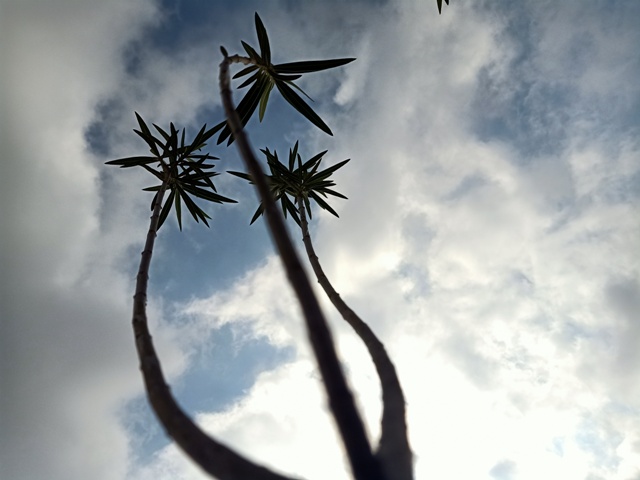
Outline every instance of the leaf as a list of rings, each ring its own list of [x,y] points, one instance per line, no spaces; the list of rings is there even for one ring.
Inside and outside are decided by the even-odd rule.
[[[264,212],[264,208],[262,203],[260,203],[250,222],[250,225],[254,223],[263,213]]]
[[[150,148],[151,153],[158,156],[160,155],[157,146],[163,147],[163,143],[158,139],[154,136],[149,133],[148,135],[141,131],[134,129],[133,131],[143,139],[147,143]]]
[[[204,212],[186,193],[183,197],[184,202],[192,216],[198,223],[200,218],[203,222],[208,228],[209,226],[207,219],[212,218]]]
[[[332,136],[333,135],[330,129],[324,122],[309,106],[305,101],[301,98],[285,83],[277,81],[276,86],[285,100],[316,126],[326,133]]]
[[[227,171],[227,173],[231,174],[238,177],[250,182],[251,183],[253,183],[249,174],[243,172],[231,171]]]
[[[243,69],[234,75],[233,76],[232,78],[235,79],[239,78],[248,74],[260,68],[256,65],[251,65]]]
[[[196,196],[215,203],[221,203],[225,202],[230,203],[237,203],[237,201],[223,196],[198,187],[186,184],[182,184],[182,189],[187,192],[191,193]]]
[[[329,176],[334,172],[343,166],[351,160],[347,159],[332,166],[324,170],[318,174],[321,178],[325,178]]]
[[[261,76],[258,80],[247,92],[236,108],[237,113],[240,117],[243,128],[247,124],[250,118],[257,107],[261,96],[262,90],[266,84],[267,79],[266,76]],[[228,125],[225,126],[217,140],[217,144],[219,144],[226,140],[231,135],[231,131]],[[234,140],[230,140],[230,143]]]
[[[241,84],[236,88],[240,89],[244,88],[247,86],[258,79],[259,75],[261,72],[259,71],[247,79]]]
[[[349,199],[346,196],[338,192],[331,190],[327,188],[323,188],[325,189],[319,190],[321,194],[322,193],[328,194],[344,199]]]
[[[314,166],[315,169],[319,165],[322,158],[328,151],[329,150],[325,150],[325,151],[319,153],[304,163],[300,168],[303,170],[307,170],[313,163],[318,162],[316,166]]]
[[[339,217],[339,216],[331,206],[314,192],[312,190],[310,193],[309,191],[309,196],[315,200],[321,208],[322,208],[328,211],[334,215],[334,216]]]
[[[260,99],[259,106],[260,104],[259,111],[259,121],[262,122],[266,109],[269,97],[274,85],[271,81],[263,92]]]
[[[180,231],[182,231],[181,210],[181,206],[180,195],[175,195],[175,204],[176,214]]]
[[[121,168],[127,168],[137,166],[146,165],[152,163],[156,163],[159,161],[157,157],[143,156],[137,156],[135,157],[127,157],[109,161],[105,162],[106,165],[117,165]]]
[[[301,74],[295,75],[290,75],[280,74],[276,72],[272,72],[272,76],[274,79],[289,82],[291,82],[298,79],[302,77],[302,75]]]
[[[140,131],[134,130],[135,133],[142,137],[145,141],[150,147],[151,152],[156,155],[159,155],[156,145],[162,146],[162,144],[156,137],[151,134],[150,130],[140,115],[136,112],[134,112],[137,120],[140,127]]]
[[[255,22],[257,34],[262,56],[262,58],[268,66],[271,62],[271,54],[269,42],[266,30],[257,12],[255,14]]]
[[[298,142],[297,140],[293,148],[290,152],[289,165],[289,169],[293,171],[295,159],[298,155],[299,140]]]
[[[314,72],[339,67],[354,61],[357,58],[343,58],[341,59],[306,61],[294,62],[275,65],[274,70],[279,74],[298,74]]]
[[[245,42],[241,41],[243,47],[249,56],[254,61],[259,64],[262,64],[261,59],[261,58],[255,50],[249,45]]]
[[[171,207],[173,203],[173,199],[175,195],[175,190],[172,189],[162,209],[159,219],[159,220],[157,229],[158,231],[165,221],[171,209]]]
[[[164,138],[168,143],[171,138],[171,136],[165,131],[162,128],[155,124],[153,124],[154,127]]]
[[[439,14],[441,14],[442,6],[442,0],[436,0]],[[449,0],[445,0],[446,5],[449,5]]]

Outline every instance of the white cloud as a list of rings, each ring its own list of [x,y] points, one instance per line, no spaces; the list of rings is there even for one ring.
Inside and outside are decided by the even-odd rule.
[[[525,77],[513,77],[517,49],[502,32],[506,18],[463,10],[447,10],[450,20],[438,18],[432,29],[422,6],[404,6],[371,27],[376,33],[364,45],[366,63],[338,92],[337,103],[352,105],[349,116],[333,116],[329,124],[341,126],[329,154],[336,162],[349,156],[354,159],[338,176],[339,189],[351,199],[337,204],[341,220],[322,216],[314,236],[322,263],[342,294],[383,336],[398,366],[408,399],[412,442],[417,456],[417,478],[525,478],[598,476],[623,479],[636,474],[633,450],[640,421],[636,412],[640,399],[632,347],[637,320],[628,314],[637,300],[638,244],[637,198],[629,188],[629,179],[637,173],[638,145],[608,129],[594,136],[595,120],[585,128],[583,103],[618,89],[622,98],[635,95],[630,71],[604,92],[594,87],[591,73],[609,65],[604,60],[568,77],[559,60],[571,45],[556,45],[549,58],[545,56],[554,35],[543,28],[532,33],[537,62]],[[563,125],[562,142],[549,141],[547,153],[527,157],[505,138],[483,140],[474,134],[476,81],[487,73],[517,92],[518,82],[535,80],[541,83],[567,82],[580,88],[581,96],[564,106],[569,124]],[[236,420],[230,436],[241,446],[251,441],[253,452],[264,451],[259,437],[241,425],[260,409],[250,393],[246,404],[211,418]],[[347,328],[338,327],[340,347],[354,384],[367,388],[372,378]],[[554,99],[539,91],[530,121],[541,137],[548,135],[542,119],[554,119]],[[376,431],[378,406],[375,387],[362,397],[372,431]],[[571,31],[566,15],[548,30]],[[618,58],[629,58],[633,43],[626,42]],[[593,21],[594,36],[604,35]],[[623,148],[610,149],[616,137]],[[596,40],[599,50],[608,46]]]
[[[310,132],[303,155],[329,148],[328,161],[353,160],[336,174],[337,188],[351,199],[334,203],[341,219],[319,213],[312,233],[322,264],[342,295],[381,336],[394,359],[407,395],[411,440],[416,456],[416,478],[636,478],[640,440],[638,356],[639,249],[637,121],[631,117],[637,98],[636,32],[627,13],[612,9],[611,18],[591,5],[525,3],[526,16],[459,3],[436,16],[430,3],[416,0],[367,8],[362,4],[332,9],[316,6],[264,13],[273,43],[302,59],[312,47],[319,57],[352,54],[360,59],[344,69],[341,87],[329,75],[310,78],[310,90],[331,92],[335,103],[316,102],[336,136],[333,140]],[[194,42],[179,59],[151,48],[141,48],[138,78],[127,77],[121,66],[122,48],[160,18],[153,4],[141,2],[57,3],[35,14],[24,1],[8,7],[12,24],[1,29],[14,46],[5,51],[11,95],[3,99],[13,116],[2,124],[12,162],[9,176],[2,176],[3,205],[21,206],[3,217],[3,258],[13,282],[2,290],[11,322],[3,327],[3,374],[10,382],[10,420],[2,444],[11,478],[204,478],[172,445],[162,449],[152,458],[132,463],[129,432],[115,422],[114,409],[141,390],[128,323],[131,280],[123,276],[121,262],[142,238],[148,199],[138,196],[142,176],[100,176],[83,136],[98,103],[120,89],[120,101],[145,110],[154,122],[191,123],[209,89],[208,44]],[[229,324],[240,341],[265,337],[274,347],[295,347],[295,359],[261,375],[237,403],[219,412],[196,412],[200,424],[262,464],[305,478],[346,478],[341,449],[327,415],[299,315],[276,258],[270,257],[227,289],[183,305],[187,323],[170,329],[163,321],[162,302],[152,299],[155,336],[166,368],[175,376],[188,367],[188,353],[213,329]],[[323,301],[372,436],[377,437],[380,406],[376,374],[358,340]],[[108,140],[116,156],[137,147],[129,137],[129,125],[118,124]],[[299,24],[306,8],[313,8],[315,24]],[[223,30],[224,39],[240,21],[234,16]],[[30,126],[34,132],[28,144],[20,141]],[[526,18],[526,29],[518,30],[517,18]]]

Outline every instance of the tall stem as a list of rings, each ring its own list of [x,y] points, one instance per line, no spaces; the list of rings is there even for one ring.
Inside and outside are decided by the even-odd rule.
[[[323,270],[313,247],[309,231],[305,208],[304,200],[300,196],[296,198],[305,248],[310,262],[317,279],[332,303],[347,323],[352,327],[368,349],[380,380],[382,393],[383,405],[381,424],[381,436],[377,454],[382,462],[388,477],[400,480],[413,480],[413,458],[407,435],[407,430],[405,410],[405,398],[394,366],[383,344],[371,329],[343,300],[333,287]]]
[[[134,298],[132,322],[140,365],[149,401],[156,415],[170,437],[202,468],[211,475],[221,480],[294,480],[289,477],[285,477],[253,463],[206,435],[184,412],[176,402],[165,380],[148,328],[146,311],[148,278],[162,202],[167,186],[165,181],[157,194],[144,249],[142,254],[136,281],[136,288]]]
[[[361,419],[353,398],[342,371],[335,349],[332,337],[317,300],[285,226],[283,218],[273,199],[265,176],[253,152],[234,106],[230,87],[229,64],[236,58],[230,58],[223,49],[224,59],[220,66],[219,76],[221,95],[229,126],[243,160],[261,199],[270,233],[285,268],[289,282],[292,286],[301,306],[306,323],[308,336],[316,358],[329,401],[329,405],[344,443],[354,476],[358,480],[383,480],[385,476],[377,460],[373,454]]]

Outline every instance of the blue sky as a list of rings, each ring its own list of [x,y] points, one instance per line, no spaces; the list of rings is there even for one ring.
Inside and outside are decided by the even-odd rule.
[[[357,61],[342,68],[307,76],[301,84],[335,134],[329,138],[274,96],[262,125],[254,118],[247,127],[255,147],[284,151],[300,139],[303,158],[327,149],[326,164],[352,159],[334,178],[349,201],[334,200],[339,219],[316,210],[311,230],[320,259],[338,291],[387,344],[406,392],[411,441],[416,457],[416,478],[510,480],[541,478],[639,480],[640,476],[640,137],[639,2],[595,1],[452,2],[439,17],[433,0],[228,2],[128,0],[5,0],[0,4],[1,106],[0,129],[4,170],[0,177],[2,208],[1,370],[0,454],[3,473],[12,479],[189,480],[207,478],[169,443],[146,406],[129,323],[134,277],[148,221],[149,195],[140,189],[154,183],[141,172],[104,167],[105,160],[147,152],[134,133],[134,111],[164,127],[171,121],[190,132],[223,119],[216,81],[220,45],[241,54],[240,39],[256,46],[253,13],[258,11],[268,30],[275,62],[357,56]],[[151,274],[149,317],[164,368],[181,403],[211,434],[276,470],[309,479],[348,478],[298,311],[261,221],[248,225],[256,205],[255,195],[240,179],[224,174],[216,178],[218,190],[240,203],[209,208],[211,230],[187,220],[182,234],[172,218],[160,233]],[[347,371],[373,439],[377,439],[380,408],[377,378],[363,347],[323,299]],[[220,172],[242,168],[234,148],[212,147]]]

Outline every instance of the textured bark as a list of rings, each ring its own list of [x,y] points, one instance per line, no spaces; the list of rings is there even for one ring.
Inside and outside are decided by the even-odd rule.
[[[313,247],[309,231],[303,199],[298,197],[297,202],[303,236],[303,242],[310,262],[317,279],[332,303],[344,319],[354,330],[362,340],[369,352],[380,380],[382,393],[383,407],[381,423],[381,436],[376,455],[381,461],[389,479],[400,480],[413,480],[413,457],[407,435],[405,399],[395,368],[384,346],[371,329],[342,299],[330,282],[324,272]]]
[[[168,434],[184,452],[209,474],[221,480],[294,480],[289,477],[282,476],[252,462],[206,435],[185,413],[176,402],[164,378],[159,360],[155,351],[147,323],[146,308],[148,276],[161,208],[162,200],[167,186],[165,182],[157,195],[137,276],[132,321],[137,351],[149,401],[156,415]]]
[[[341,368],[330,331],[300,260],[287,231],[283,218],[273,199],[265,176],[251,148],[233,103],[228,69],[231,62],[241,62],[238,56],[228,57],[223,48],[224,59],[220,66],[220,89],[228,123],[242,158],[262,201],[269,231],[282,261],[289,281],[292,286],[303,311],[309,339],[316,358],[329,401],[329,406],[342,437],[355,480],[383,480],[385,476],[377,459],[373,454],[361,419]]]

